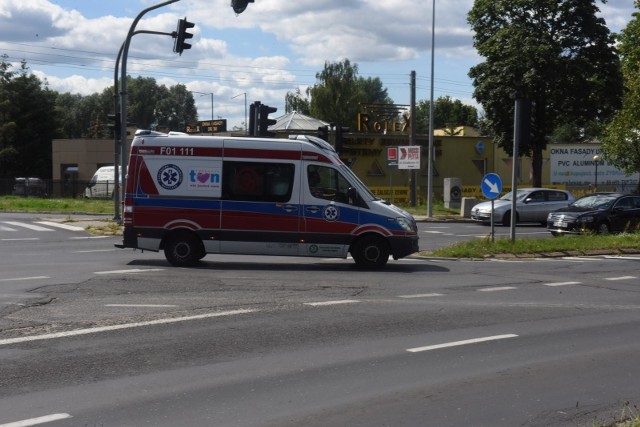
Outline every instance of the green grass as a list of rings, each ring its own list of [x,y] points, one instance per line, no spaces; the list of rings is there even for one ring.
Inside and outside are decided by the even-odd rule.
[[[102,200],[98,200],[78,198],[74,199],[70,198],[54,198],[50,199],[44,198],[31,198],[15,196],[0,196],[0,212],[10,211],[15,212],[39,212],[43,213],[50,212],[55,213],[78,214],[105,214],[114,213],[114,201],[110,199]]]
[[[506,253],[515,255],[524,254],[547,254],[557,252],[575,253],[575,255],[581,255],[594,250],[610,250],[615,251],[623,249],[640,249],[640,233],[612,235],[603,236],[590,234],[577,236],[563,236],[555,238],[533,239],[517,239],[513,241],[508,238],[496,239],[493,243],[489,237],[485,238],[462,242],[458,242],[454,244],[428,253],[429,256],[464,258],[482,258]]]

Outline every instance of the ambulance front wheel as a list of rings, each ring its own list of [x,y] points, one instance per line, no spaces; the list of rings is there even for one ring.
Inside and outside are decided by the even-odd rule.
[[[390,251],[388,243],[383,238],[376,236],[365,236],[356,241],[352,249],[351,253],[358,267],[365,268],[379,268],[385,266],[388,260]]]
[[[164,246],[164,251],[166,259],[173,265],[179,267],[185,267],[192,266],[198,262],[204,255],[202,244],[198,237],[190,233],[178,233],[168,238]]]

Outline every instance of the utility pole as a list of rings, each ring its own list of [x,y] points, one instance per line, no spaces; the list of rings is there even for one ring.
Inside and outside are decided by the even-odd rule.
[[[416,72],[411,70],[410,79],[410,92],[411,90],[410,99],[410,145],[416,145],[415,113],[416,107]],[[411,173],[410,202],[410,206],[415,207],[417,203],[417,170],[412,168]]]

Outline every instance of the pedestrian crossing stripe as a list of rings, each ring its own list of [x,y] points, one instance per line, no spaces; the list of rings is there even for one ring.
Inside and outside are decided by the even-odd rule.
[[[36,231],[53,231],[52,229],[29,223],[25,223],[12,221],[4,221],[4,223],[13,226],[25,228]]]
[[[64,223],[53,222],[47,221],[39,221],[36,223],[40,224],[55,227],[64,229],[72,231],[83,231],[85,230],[81,227],[72,225]]]

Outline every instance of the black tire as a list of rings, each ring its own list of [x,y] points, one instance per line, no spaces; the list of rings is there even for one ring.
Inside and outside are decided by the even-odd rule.
[[[388,243],[383,238],[376,236],[365,236],[356,241],[352,248],[351,253],[358,267],[370,269],[371,268],[380,268],[387,264],[390,252]]]
[[[511,224],[511,212],[509,209],[504,215],[501,222],[502,222],[502,225],[506,226],[510,226]]]
[[[164,246],[164,253],[166,258],[173,266],[180,267],[186,267],[195,265],[204,255],[205,253],[202,243],[197,236],[191,233],[178,233],[168,238]]]
[[[601,223],[597,225],[597,233],[602,235],[606,235],[610,233],[610,228],[608,223],[604,222]]]

